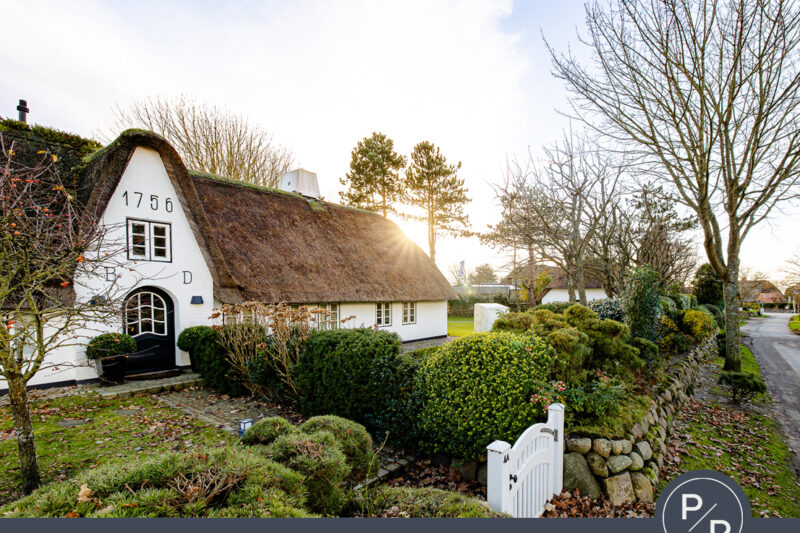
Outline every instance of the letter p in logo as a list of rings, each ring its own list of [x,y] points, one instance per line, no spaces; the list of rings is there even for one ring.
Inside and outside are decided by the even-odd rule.
[[[682,494],[682,503],[681,508],[682,516],[682,520],[687,520],[687,513],[691,511],[697,511],[701,509],[703,504],[702,498],[698,494]],[[695,505],[689,506],[688,504],[689,500],[693,500],[695,503]]]

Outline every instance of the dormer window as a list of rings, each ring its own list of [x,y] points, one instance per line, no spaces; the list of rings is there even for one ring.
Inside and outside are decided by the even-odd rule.
[[[127,219],[128,259],[135,260],[167,262],[171,262],[171,224],[131,219]]]

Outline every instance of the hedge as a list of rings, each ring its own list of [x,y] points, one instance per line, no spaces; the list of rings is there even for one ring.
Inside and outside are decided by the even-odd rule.
[[[218,334],[215,328],[204,326],[194,326],[183,330],[178,337],[177,344],[180,349],[189,353],[193,367],[201,376],[205,385],[222,393],[232,396],[240,396],[247,392],[239,378],[235,376],[225,351],[218,341]]]

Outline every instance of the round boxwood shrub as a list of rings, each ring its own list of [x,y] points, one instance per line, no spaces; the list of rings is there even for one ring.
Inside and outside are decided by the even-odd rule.
[[[333,414],[368,425],[368,416],[383,409],[388,396],[384,379],[396,367],[402,344],[398,334],[374,329],[359,328],[350,330],[332,330],[313,333],[306,342],[304,352],[295,368],[295,381],[299,389],[301,410],[305,416]]]
[[[507,312],[499,316],[493,325],[492,330],[495,331],[507,331],[519,333],[528,331],[532,328],[534,321],[534,317],[532,313],[512,312]]]
[[[315,511],[327,514],[335,514],[340,511],[347,501],[347,496],[344,484],[351,470],[346,457],[333,434],[328,431],[320,431],[310,434],[299,432],[287,434],[277,438],[271,446],[269,452],[272,459],[305,476],[303,484],[309,494],[308,505]]]
[[[689,309],[681,312],[681,320],[682,330],[686,335],[690,336],[695,343],[701,343],[715,333],[717,329],[716,323],[713,317],[710,313],[704,311]]]
[[[544,340],[534,335],[519,335],[506,332],[478,334],[460,338],[444,346],[433,356],[423,363],[416,377],[422,406],[418,423],[424,433],[423,451],[443,453],[460,458],[471,459],[483,454],[487,445],[497,439],[513,442],[527,427],[546,417],[545,406],[534,398],[544,387],[556,354]]]
[[[118,333],[106,333],[94,337],[89,341],[86,352],[87,357],[91,359],[99,359],[104,357],[135,353],[137,348],[136,342],[132,337],[126,334]]]
[[[295,432],[298,429],[288,421],[281,417],[274,416],[272,417],[267,417],[257,422],[246,431],[242,437],[240,443],[247,445],[268,445],[281,436]]]
[[[349,479],[355,481],[361,481],[367,474],[370,467],[374,462],[375,456],[372,450],[373,440],[363,425],[334,415],[325,415],[310,418],[298,428],[301,432],[310,434],[320,431],[327,431],[333,434],[337,443],[343,451],[352,470]]]

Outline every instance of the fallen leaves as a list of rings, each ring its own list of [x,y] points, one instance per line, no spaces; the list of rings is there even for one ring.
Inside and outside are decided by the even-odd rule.
[[[82,484],[79,491],[77,499],[77,503],[86,503],[92,501],[92,495],[95,493],[91,490],[90,490],[87,484]]]
[[[572,492],[566,490],[546,504],[542,517],[553,518],[643,518],[652,517],[654,512],[654,504],[639,502],[626,504],[619,506],[614,506],[603,497],[599,501],[580,495],[579,489]]]

